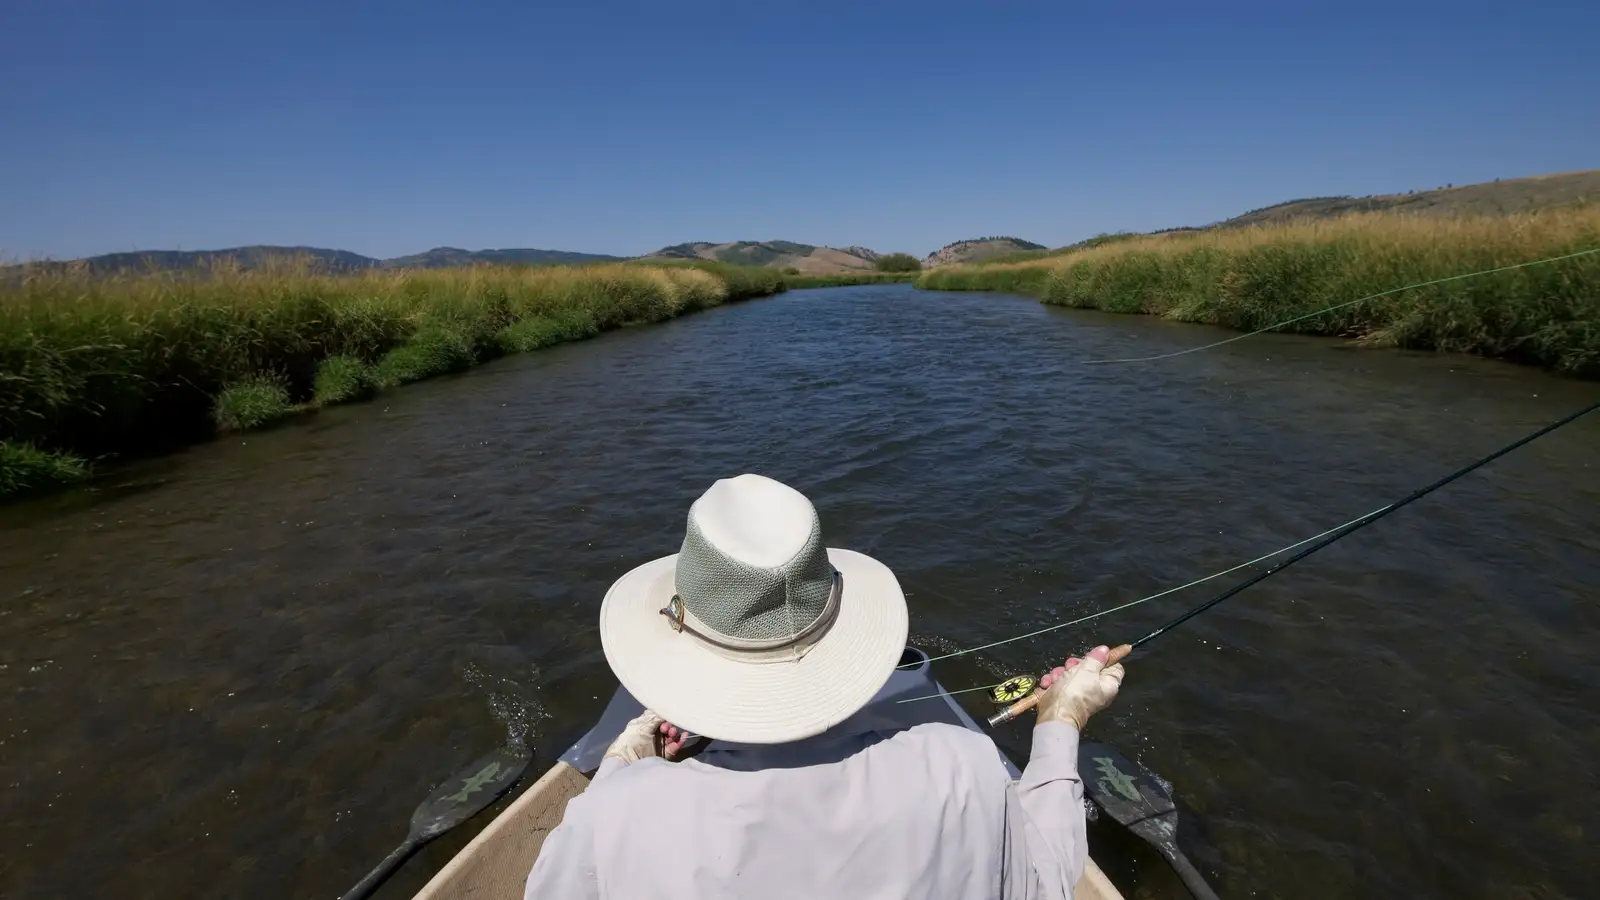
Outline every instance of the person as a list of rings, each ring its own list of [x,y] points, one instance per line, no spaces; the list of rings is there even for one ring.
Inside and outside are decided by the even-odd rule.
[[[610,588],[600,607],[600,636],[606,660],[623,686],[646,708],[612,743],[587,790],[570,801],[561,823],[550,832],[526,882],[525,900],[762,898],[1070,898],[1087,862],[1083,787],[1077,771],[1077,737],[1090,717],[1113,701],[1124,675],[1121,665],[1107,666],[1104,646],[1056,668],[1043,679],[1030,757],[1019,781],[1013,781],[990,737],[955,725],[928,722],[888,732],[871,716],[857,716],[898,665],[908,635],[905,597],[890,568],[860,552],[825,547],[816,510],[801,493],[772,479],[749,474],[718,481],[691,506],[681,551],[628,571]],[[686,753],[689,734],[712,739],[696,756]]]

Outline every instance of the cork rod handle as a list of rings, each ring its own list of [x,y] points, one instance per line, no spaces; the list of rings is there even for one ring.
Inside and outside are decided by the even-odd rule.
[[[1044,690],[1039,687],[1027,696],[1007,707],[988,719],[988,725],[995,727],[1009,721],[1034,708],[1043,696]],[[1129,644],[1123,644],[1109,650],[1106,664],[1107,668],[1118,663],[1131,653],[1133,647]]]

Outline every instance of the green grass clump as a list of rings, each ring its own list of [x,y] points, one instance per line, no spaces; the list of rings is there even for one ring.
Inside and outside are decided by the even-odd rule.
[[[784,280],[788,289],[803,289],[870,284],[897,283],[907,283],[916,281],[918,276],[916,272],[845,272],[822,275],[785,275]]]
[[[240,432],[254,430],[268,426],[286,417],[293,410],[285,380],[278,376],[260,375],[242,380],[225,388],[216,398],[213,415],[217,428],[224,432]]]
[[[406,343],[387,352],[377,363],[375,374],[380,385],[387,386],[401,385],[448,373],[466,370],[478,360],[475,345],[469,336],[445,328],[433,327],[418,332]]]
[[[374,395],[380,386],[375,369],[360,358],[348,355],[340,355],[327,358],[318,365],[313,386],[313,396],[316,403],[323,406],[365,400]]]
[[[88,465],[80,458],[70,454],[41,450],[30,444],[0,441],[0,497],[18,496],[48,488],[62,486],[84,480],[89,474]]]
[[[550,315],[531,316],[514,323],[501,330],[496,338],[505,353],[517,353],[528,352],[561,343],[586,339],[596,335],[601,331],[591,316],[581,310]]]
[[[1600,377],[1600,253],[1465,278],[1459,277],[1600,248],[1600,205],[1509,215],[1445,218],[1378,212],[1333,219],[1222,230],[1117,237],[1050,259],[1006,264],[944,267],[924,273],[919,288],[1024,293],[1056,305],[1145,314],[1254,332],[1305,315],[1282,330],[1350,338],[1367,345],[1471,353],[1535,364],[1584,377]]]
[[[593,323],[579,330],[604,330],[661,319],[785,289],[779,272],[724,265],[651,266],[630,263],[575,267],[482,266],[433,270],[372,270],[346,275],[319,273],[306,264],[275,263],[257,271],[221,264],[195,271],[97,276],[80,266],[38,265],[9,270],[0,282],[0,442],[89,458],[158,452],[212,437],[218,426],[247,427],[274,406],[310,406],[370,390],[351,363],[323,364],[339,356],[374,365],[371,377],[383,386],[461,369],[507,351],[505,329],[527,319]],[[264,372],[281,373],[281,391],[237,391]]]
[[[916,287],[927,290],[962,291],[981,291],[1020,294],[1037,297],[1043,294],[1049,271],[1046,265],[1024,265],[978,266],[956,265],[925,270],[916,281]]]

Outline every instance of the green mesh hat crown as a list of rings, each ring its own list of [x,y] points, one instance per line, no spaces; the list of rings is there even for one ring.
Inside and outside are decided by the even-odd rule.
[[[816,510],[802,495],[784,488],[791,495],[786,516],[770,515],[764,529],[773,540],[756,553],[751,545],[727,547],[728,519],[739,514],[738,502],[709,493],[691,508],[685,537],[679,555],[675,580],[676,591],[683,604],[686,618],[699,624],[699,630],[730,644],[767,645],[788,641],[809,632],[827,612],[835,594],[835,571],[829,563]]]
[[[680,727],[725,742],[762,744],[781,743],[821,733],[861,709],[887,680],[904,649],[908,626],[904,594],[890,569],[864,554],[825,546],[817,510],[801,493],[770,478],[750,474],[719,480],[690,507],[680,552],[636,566],[612,585],[600,608],[600,635],[607,661],[623,686],[646,707]]]

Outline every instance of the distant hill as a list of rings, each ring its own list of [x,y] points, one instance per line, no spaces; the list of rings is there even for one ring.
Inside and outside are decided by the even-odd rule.
[[[144,251],[106,254],[75,261],[97,274],[111,274],[120,272],[155,271],[202,268],[218,263],[235,263],[246,269],[261,268],[273,261],[299,258],[310,259],[317,268],[330,272],[345,273],[378,266],[382,261],[347,251],[299,246],[256,245],[208,251]]]
[[[464,266],[479,263],[506,264],[576,264],[615,261],[626,258],[610,255],[539,249],[490,249],[475,251],[446,247],[438,247],[419,254],[383,260],[382,266],[388,268],[440,268]]]
[[[1459,186],[1449,185],[1436,189],[1396,194],[1302,198],[1271,205],[1203,226],[1181,226],[1144,233],[1126,232],[1099,235],[1064,247],[988,255],[991,262],[1016,262],[1067,254],[1100,245],[1150,235],[1195,232],[1331,218],[1358,212],[1388,211],[1431,216],[1490,215],[1533,211],[1587,202],[1600,202],[1600,169],[1526,177]]]
[[[922,263],[924,268],[952,264],[980,262],[987,258],[1026,251],[1041,251],[1047,249],[1044,245],[1012,237],[984,237],[950,243],[926,257]]]
[[[1376,211],[1393,211],[1432,215],[1502,214],[1528,211],[1600,199],[1600,169],[1501,180],[1398,194],[1323,197],[1292,200],[1247,212],[1207,227],[1236,227],[1260,224],[1273,224],[1299,219],[1333,217],[1355,212]]]
[[[471,265],[477,263],[510,264],[575,264],[621,260],[626,257],[565,251],[534,249],[493,249],[477,251],[440,247],[418,254],[390,259],[379,259],[341,250],[300,246],[257,245],[204,251],[143,251],[106,254],[73,261],[96,274],[112,274],[122,272],[163,271],[205,268],[218,263],[234,263],[245,269],[260,269],[273,262],[306,259],[318,270],[334,273],[347,273],[374,268],[441,268]],[[50,262],[43,265],[69,265],[64,262]]]
[[[866,248],[854,247],[839,249],[785,241],[739,241],[726,243],[694,242],[675,245],[663,248],[645,258],[705,259],[735,264],[781,269],[794,268],[803,274],[824,274],[871,269],[879,254]]]

